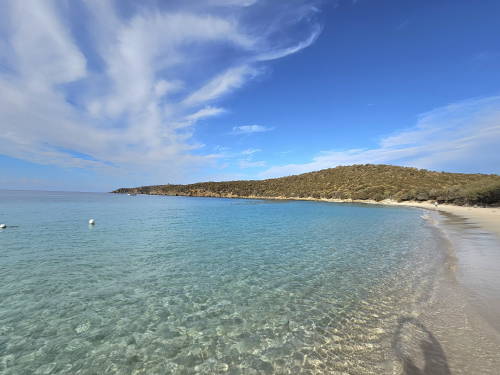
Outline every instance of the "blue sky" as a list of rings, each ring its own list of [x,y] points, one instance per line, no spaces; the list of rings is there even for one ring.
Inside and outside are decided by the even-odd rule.
[[[123,186],[214,180],[268,178],[357,163],[383,163],[457,172],[500,173],[500,4],[497,0],[402,1],[366,0],[323,1],[315,0],[270,1],[256,0],[120,1],[75,0],[70,1],[4,0],[0,5],[0,188],[96,191],[106,191]]]

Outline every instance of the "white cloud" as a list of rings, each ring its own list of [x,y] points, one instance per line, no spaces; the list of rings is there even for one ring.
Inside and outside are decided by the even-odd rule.
[[[366,149],[333,150],[321,152],[309,162],[300,164],[291,164],[271,167],[261,173],[261,177],[276,177],[307,172],[342,165],[373,163],[387,163],[439,170],[492,173],[500,173],[500,153],[498,149],[500,142],[500,96],[467,100],[449,105],[420,115],[415,126],[386,137],[382,139],[377,147]]]
[[[186,116],[183,121],[178,122],[176,127],[179,128],[189,126],[194,124],[201,119],[216,116],[221,114],[226,111],[222,108],[211,106],[206,106],[196,112]]]
[[[223,169],[233,166],[236,166],[240,169],[244,169],[261,167],[265,167],[268,163],[265,161],[257,161],[253,160],[256,154],[263,150],[255,148],[250,148],[240,151],[231,151],[231,149],[227,147],[217,146],[215,148],[216,154],[213,156],[225,162],[219,163],[218,168]],[[213,177],[208,177],[212,180],[213,180]],[[247,179],[249,176],[246,176]]]
[[[305,40],[301,41],[295,45],[287,47],[277,50],[273,51],[269,51],[260,55],[257,60],[263,61],[272,60],[288,56],[308,47],[316,41],[319,36],[321,32],[321,28],[317,24],[314,29],[310,35]]]
[[[267,166],[267,162],[265,161],[257,161],[253,160],[254,156],[258,153],[262,151],[261,149],[251,148],[241,151],[239,156],[243,155],[243,158],[238,160],[238,165],[240,169],[255,168],[261,168]]]
[[[182,103],[185,105],[194,105],[210,101],[219,97],[222,95],[240,87],[249,79],[253,77],[257,74],[257,70],[249,66],[245,65],[229,69],[214,78],[206,84],[186,98],[186,100]]]
[[[19,75],[23,75],[33,89],[43,89],[47,86],[74,81],[84,77],[86,73],[86,61],[80,50],[76,47],[72,38],[61,19],[53,2],[29,1],[25,2],[13,1],[8,4],[11,18],[11,24],[16,26],[10,30],[10,43],[13,51],[3,50],[4,55],[12,52],[11,63]]]
[[[261,149],[257,149],[252,148],[244,150],[241,153],[241,154],[246,155],[252,155],[254,154],[262,151]]]
[[[244,126],[239,126],[233,127],[232,132],[232,134],[236,135],[243,134],[247,134],[258,133],[267,132],[275,129],[271,127],[267,127],[260,125],[242,125]]]
[[[252,148],[246,149],[242,151],[231,151],[231,148],[224,146],[219,145],[214,147],[215,152],[216,153],[212,155],[217,155],[218,158],[225,159],[241,159],[242,157],[246,160],[251,160],[255,154],[262,151],[261,149]]]
[[[203,145],[193,138],[194,125],[201,119],[222,114],[224,110],[216,101],[240,87],[260,73],[262,61],[281,57],[306,47],[317,37],[318,29],[314,16],[317,10],[306,5],[316,0],[300,0],[293,4],[259,3],[253,0],[201,0],[176,3],[84,0],[77,16],[70,2],[27,0],[5,0],[0,15],[0,153],[6,155],[38,163],[80,168],[101,169],[107,173],[138,174],[148,170],[157,177],[175,178],[190,168],[211,163],[217,156],[201,152]],[[270,128],[249,126],[246,133]],[[279,8],[280,12],[268,11],[270,6]],[[269,28],[271,23],[280,34]]]

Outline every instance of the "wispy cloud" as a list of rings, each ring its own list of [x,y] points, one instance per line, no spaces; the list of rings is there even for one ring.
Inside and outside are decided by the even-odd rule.
[[[388,163],[440,170],[471,172],[500,173],[500,153],[498,149],[500,142],[500,96],[473,99],[451,104],[420,115],[415,126],[382,138],[377,147],[365,149],[332,150],[321,152],[310,161],[302,164],[290,164],[279,166],[274,166],[261,173],[261,177],[275,177],[306,172],[343,165],[370,163]],[[496,170],[491,170],[491,165],[497,165]]]
[[[242,86],[247,80],[257,75],[257,71],[255,68],[248,66],[239,66],[227,70],[221,74],[215,77],[203,86],[194,92],[185,99],[181,104],[189,106],[207,102],[216,99],[222,95]]]
[[[254,156],[258,153],[263,151],[260,149],[251,148],[249,149],[244,150],[239,154],[243,155],[243,158],[238,161],[238,165],[240,169],[257,168],[267,167],[267,162],[262,160],[258,161],[254,160]]]
[[[250,149],[243,150],[241,153],[241,154],[246,155],[252,155],[254,154],[263,151],[260,149],[254,149],[250,148]]]
[[[191,114],[185,116],[184,119],[176,123],[177,127],[184,127],[193,125],[201,119],[202,119],[219,115],[226,111],[222,108],[211,106],[207,106]],[[175,123],[174,124],[175,127]]]
[[[250,148],[240,151],[232,151],[230,148],[226,147],[217,146],[216,149],[217,152],[216,157],[221,161],[218,166],[219,169],[223,169],[236,166],[240,169],[258,168],[267,167],[267,162],[262,160],[258,161],[254,160],[255,155],[263,151],[260,149],[254,148]],[[239,174],[240,177],[245,175]],[[252,176],[244,176],[248,178]]]
[[[259,133],[266,132],[274,130],[274,128],[272,127],[267,127],[260,125],[242,125],[244,126],[239,126],[233,127],[232,132],[232,134],[236,135],[245,134]]]
[[[266,161],[260,161],[244,160],[240,160],[239,163],[239,167],[243,169],[250,168],[264,167],[267,165]]]
[[[220,100],[261,73],[263,61],[279,58],[301,50],[314,42],[321,29],[314,18],[317,11],[314,0],[300,0],[292,4],[249,0],[208,0],[177,2],[152,2],[84,0],[73,3],[31,0],[7,0],[2,3],[0,15],[0,118],[0,154],[43,164],[104,170],[108,173],[140,173],[145,170],[170,179],[190,167],[204,165],[214,160],[214,155],[201,152],[204,146],[193,138],[194,126],[202,119],[222,114],[225,110],[220,104]],[[271,130],[258,125],[237,127],[242,134]]]

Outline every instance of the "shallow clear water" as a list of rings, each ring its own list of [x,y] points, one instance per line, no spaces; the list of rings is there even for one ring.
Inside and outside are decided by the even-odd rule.
[[[445,257],[438,249],[435,231],[421,216],[421,211],[409,208],[321,203],[98,194],[0,191],[0,222],[10,225],[0,235],[0,374],[142,374],[228,373],[233,374],[301,374],[326,373],[371,374],[389,373],[398,368],[391,348],[398,321],[403,316],[415,316],[432,289],[433,277]],[[88,218],[97,219],[94,228],[87,224]]]

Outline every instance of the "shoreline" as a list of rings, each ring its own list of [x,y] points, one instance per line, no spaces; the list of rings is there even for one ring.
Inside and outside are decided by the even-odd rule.
[[[110,352],[127,355],[136,350],[144,353],[143,369],[149,369],[157,363],[156,353],[165,361],[164,351],[156,349],[178,344],[180,349],[167,361],[191,368],[193,350],[203,345],[190,337],[213,338],[227,347],[237,342],[243,356],[227,362],[233,366],[248,365],[240,358],[263,358],[278,367],[294,350],[311,354],[311,360],[301,356],[301,365],[322,366],[323,371],[390,374],[410,374],[403,369],[416,367],[421,373],[464,374],[495,374],[500,365],[500,330],[494,331],[491,321],[500,329],[500,318],[483,303],[485,294],[471,295],[465,287],[469,280],[487,282],[471,285],[482,291],[483,285],[500,292],[498,273],[482,273],[483,265],[499,268],[500,254],[492,258],[488,252],[488,239],[498,238],[460,216],[445,212],[446,206],[435,208],[432,202],[348,201],[328,203],[352,203],[347,205],[315,203],[294,204],[293,200],[326,201],[319,199],[255,200],[179,200],[114,196],[75,196],[70,199],[73,208],[62,207],[63,226],[48,225],[62,222],[57,216],[45,225],[38,224],[47,219],[42,208],[31,213],[29,200],[19,195],[25,206],[26,228],[21,227],[18,232],[5,232],[11,244],[8,255],[17,260],[19,238],[33,236],[33,246],[41,246],[35,255],[50,251],[55,238],[62,242],[49,266],[59,267],[57,259],[77,259],[77,275],[74,294],[59,293],[68,311],[60,316],[53,304],[44,303],[41,314],[51,317],[46,331],[23,321],[6,332],[15,344],[30,334],[40,338],[42,347],[61,341],[64,345],[80,345],[83,354],[90,337],[105,335],[78,365],[87,367],[88,359],[101,360]],[[31,280],[33,301],[51,297],[49,292],[72,274],[55,272],[48,286],[38,280],[55,268],[50,268]],[[87,229],[85,222],[72,214],[76,208],[98,219],[97,231]],[[4,285],[24,286],[14,281],[30,269],[18,262]],[[9,371],[15,372],[18,365],[31,367],[29,347],[20,360],[8,358]],[[92,311],[100,311],[99,316],[87,313],[71,302],[89,294]],[[7,307],[28,303],[22,294],[11,292],[6,286]],[[207,279],[207,291],[219,290],[205,300],[206,292],[194,294]],[[108,327],[116,322],[120,334],[112,337]],[[205,332],[203,320],[208,316],[214,329]],[[193,321],[200,322],[191,335],[185,337]],[[128,329],[138,343],[128,347]],[[244,219],[235,227],[224,225],[232,219]],[[457,255],[470,254],[460,265],[455,261]],[[87,291],[96,286],[96,281],[103,283],[97,294]],[[220,263],[233,270],[220,276]],[[287,340],[264,341],[269,337],[293,338],[289,344]],[[468,272],[465,276],[456,271],[462,264]],[[52,205],[53,197],[47,194],[46,207]],[[464,212],[484,212],[463,207]],[[51,358],[40,357],[42,362],[51,363]],[[246,337],[258,337],[258,345]],[[231,308],[231,304],[245,307],[240,310]],[[70,229],[77,239],[65,235]],[[492,242],[494,253],[500,242]],[[469,262],[484,258],[486,263]],[[68,357],[59,357],[62,366]],[[17,201],[11,203],[15,215]],[[92,264],[107,264],[103,269]],[[254,251],[262,246],[267,252]],[[228,280],[236,289],[227,288]],[[304,227],[303,218],[311,224]],[[65,196],[56,199],[66,202]],[[206,251],[221,248],[225,251]]]
[[[304,201],[312,201],[336,203],[350,203],[375,205],[398,206],[414,207],[451,214],[465,218],[468,221],[481,227],[487,231],[494,234],[500,239],[500,207],[481,207],[461,206],[449,204],[440,204],[436,207],[431,201],[404,201],[400,202],[388,199],[380,201],[370,200],[340,199],[334,199],[307,197],[290,197],[278,196],[274,197],[260,196],[249,196],[227,195],[223,196],[215,195],[177,195],[188,197],[215,198],[248,199]],[[144,195],[174,196],[176,195],[158,194],[140,194]]]
[[[386,203],[382,202],[384,204],[398,206],[405,206],[421,208],[450,214],[464,218],[470,223],[475,224],[489,232],[494,234],[500,238],[500,207],[473,207],[444,204],[439,204],[436,208],[431,202],[390,202]]]
[[[484,247],[489,238],[494,239],[494,248],[500,243],[500,207],[473,207],[444,204],[435,205],[431,201],[419,202],[413,201],[399,202],[393,201],[316,199],[317,198],[293,198],[288,200],[320,201],[335,203],[348,203],[419,208],[430,211],[431,216],[437,215],[441,218],[431,223],[439,233],[442,241],[443,251],[447,251],[447,259],[436,275],[437,279],[430,300],[424,303],[427,307],[417,315],[415,321],[423,324],[413,333],[407,347],[410,363],[425,354],[418,349],[419,338],[424,332],[434,338],[432,351],[443,354],[434,359],[441,361],[441,367],[437,366],[434,371],[446,374],[469,374],[478,370],[482,373],[489,374],[500,366],[497,354],[500,349],[500,336],[498,314],[500,306],[497,302],[498,293],[486,295],[485,290],[499,284],[496,273],[484,268],[484,264],[464,261],[464,250],[474,258],[480,257],[496,264],[498,257],[492,257]],[[488,285],[476,284],[479,279],[484,280],[488,279]],[[403,366],[405,362],[404,355],[402,361]],[[482,254],[476,253],[479,248]],[[472,234],[472,239],[466,238]]]
[[[424,362],[432,363],[441,362],[443,374],[469,374],[479,370],[483,374],[493,374],[500,364],[497,354],[500,349],[500,336],[498,315],[499,305],[490,302],[496,301],[497,292],[493,295],[485,293],[500,283],[496,273],[483,267],[488,266],[496,267],[498,256],[491,256],[491,249],[495,250],[500,242],[500,207],[476,207],[441,204],[435,206],[433,201],[409,201],[399,202],[391,200],[357,200],[325,199],[310,197],[273,197],[259,196],[215,195],[178,195],[189,197],[242,199],[288,201],[305,201],[418,208],[427,211],[438,236],[437,246],[447,253],[447,260],[436,270],[435,283],[428,300],[422,301],[421,309],[401,317],[403,325],[399,330],[404,332],[404,339],[398,344],[408,356],[399,358],[400,364],[405,365],[405,360],[416,361],[422,370],[426,367]],[[433,354],[426,354],[421,345],[428,345],[431,341]],[[171,196],[166,194],[143,194]],[[488,238],[495,241],[488,244]],[[428,359],[436,354],[436,358]],[[421,339],[427,337],[427,341]]]
[[[491,374],[500,366],[498,355],[500,348],[500,321],[497,316],[500,311],[498,288],[500,280],[496,271],[499,257],[495,251],[500,243],[497,232],[484,230],[491,226],[492,222],[487,220],[492,213],[487,210],[467,210],[472,207],[440,207],[435,209],[428,201],[426,205],[418,204],[412,206],[431,210],[430,216],[437,219],[430,222],[437,230],[443,242],[440,247],[448,253],[444,266],[438,273],[432,298],[428,302],[428,306],[419,316],[436,338],[450,371],[445,374],[470,374],[474,373]],[[478,225],[481,220],[487,225]]]

